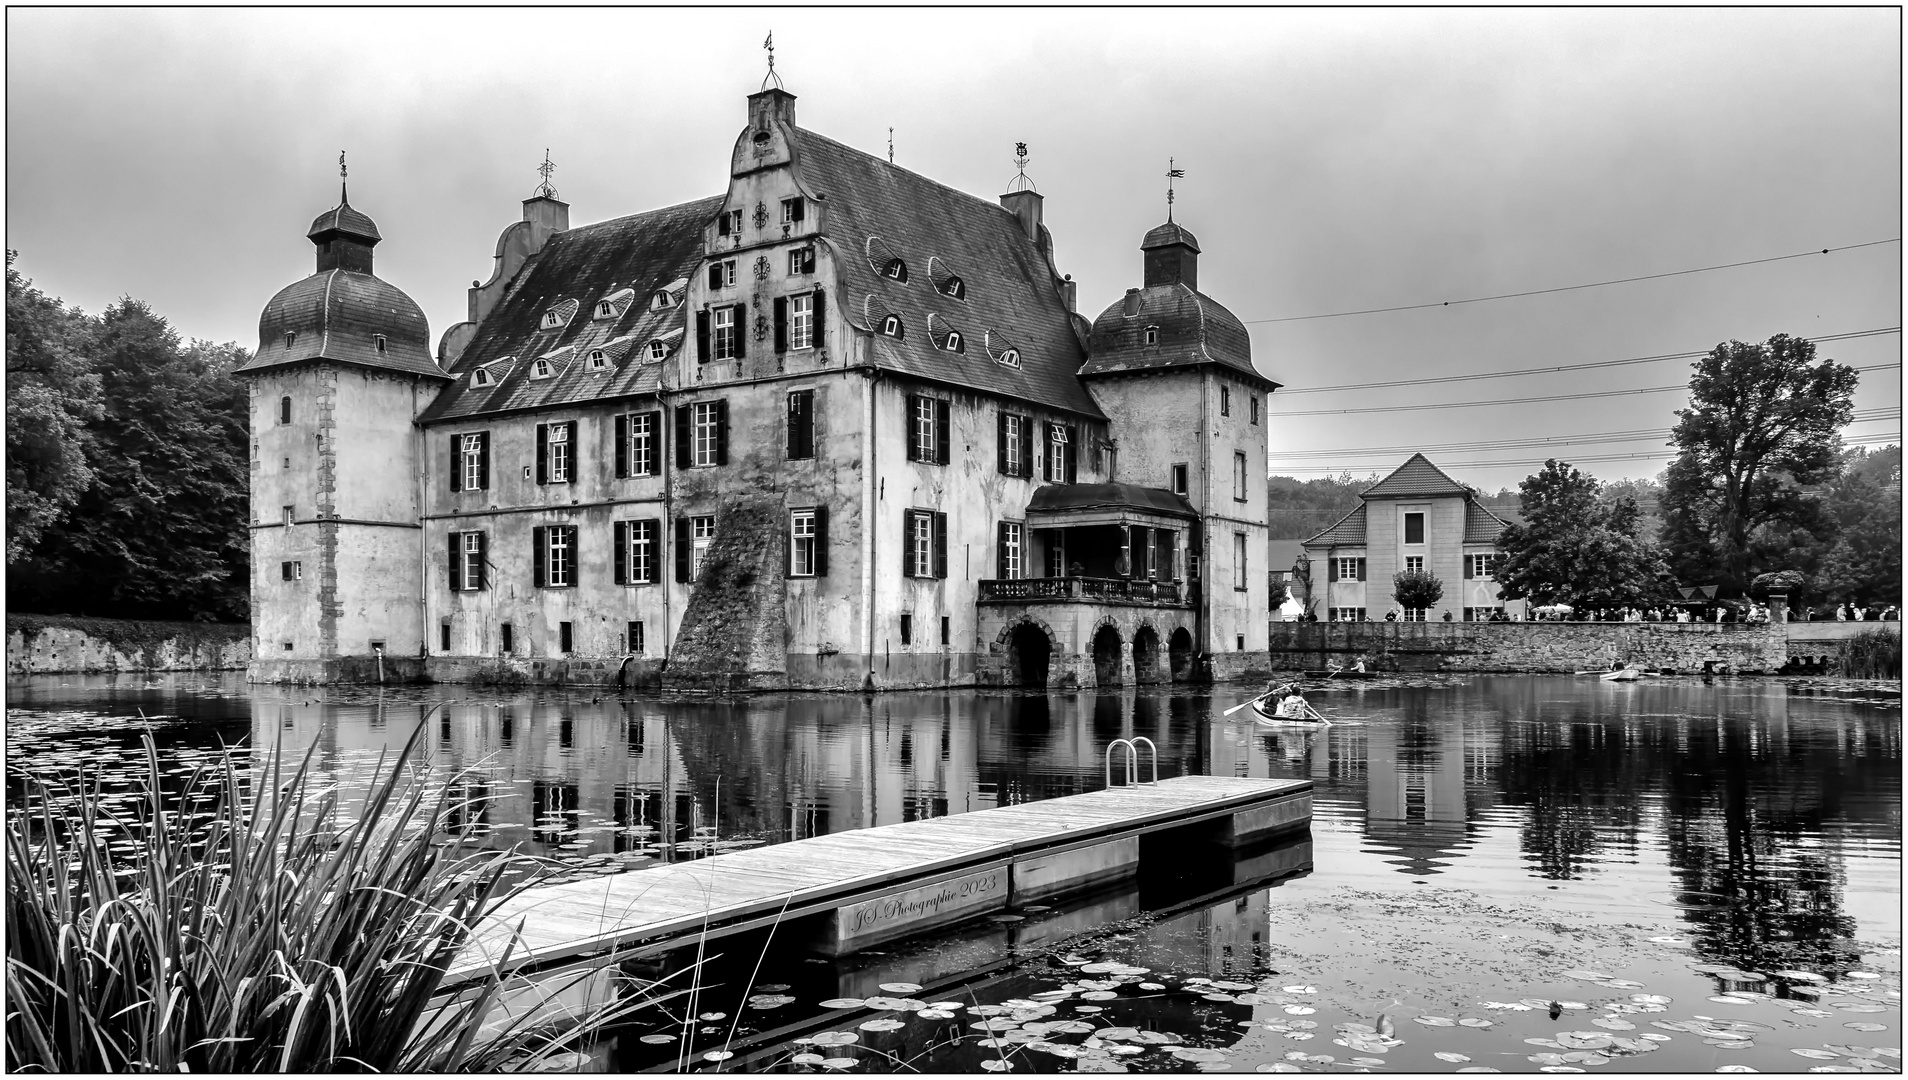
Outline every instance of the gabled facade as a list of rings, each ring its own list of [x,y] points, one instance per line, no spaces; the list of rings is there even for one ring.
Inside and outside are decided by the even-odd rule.
[[[1407,621],[1440,620],[1448,610],[1454,620],[1481,622],[1503,607],[1493,573],[1499,555],[1496,538],[1506,524],[1478,502],[1475,491],[1453,480],[1421,454],[1413,454],[1402,466],[1360,494],[1362,504],[1328,528],[1302,542],[1310,572],[1313,611],[1321,621],[1381,620],[1392,610]],[[1393,597],[1393,575],[1406,570],[1428,571],[1444,583],[1444,596],[1436,608],[1407,611]]]
[[[851,688],[1023,682],[1055,685],[1227,674],[1265,666],[1265,569],[1245,557],[1265,550],[1266,395],[1277,386],[1254,368],[1243,325],[1194,288],[1197,242],[1175,225],[1147,237],[1142,311],[1156,341],[1075,315],[1071,280],[1057,271],[1035,191],[983,201],[796,126],[794,96],[775,88],[750,96],[725,192],[688,203],[571,229],[568,206],[544,191],[500,237],[492,279],[470,289],[469,318],[442,335],[427,400],[401,418],[413,448],[368,485],[415,490],[410,545],[412,615],[392,621],[390,648],[424,656],[431,678],[657,678],[676,686]],[[265,621],[301,602],[261,588],[254,598]]]

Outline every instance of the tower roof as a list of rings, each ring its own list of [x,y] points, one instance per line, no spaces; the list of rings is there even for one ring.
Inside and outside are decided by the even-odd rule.
[[[1150,230],[1143,239],[1140,249],[1145,250],[1179,244],[1187,245],[1196,253],[1201,250],[1195,237],[1190,231],[1175,223],[1169,221]]]
[[[431,357],[427,319],[419,306],[401,290],[370,274],[332,268],[291,284],[274,296],[260,315],[260,348],[238,371],[245,374],[298,362],[326,360],[408,374],[444,376]]]
[[[1470,489],[1452,479],[1433,464],[1421,453],[1414,453],[1408,460],[1382,480],[1360,493],[1362,498],[1435,496],[1440,495],[1470,495]]]
[[[1220,303],[1182,282],[1130,290],[1123,299],[1112,304],[1094,320],[1089,337],[1089,357],[1078,373],[1084,377],[1215,364],[1275,388],[1279,385],[1257,370],[1252,361],[1250,339],[1244,324]]]
[[[342,201],[340,205],[323,213],[316,218],[307,234],[308,238],[317,243],[329,233],[337,233],[354,237],[374,244],[382,239],[375,223],[369,216]]]

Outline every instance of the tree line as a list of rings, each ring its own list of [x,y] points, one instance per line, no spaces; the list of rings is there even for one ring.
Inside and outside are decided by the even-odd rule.
[[[7,462],[6,559],[10,611],[157,619],[244,621],[249,617],[248,388],[232,373],[250,354],[235,343],[187,342],[143,302],[125,296],[98,315],[89,315],[41,292],[15,268],[18,252],[7,250]]]

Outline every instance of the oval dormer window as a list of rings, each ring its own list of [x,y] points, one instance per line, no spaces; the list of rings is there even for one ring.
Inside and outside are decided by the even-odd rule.
[[[940,291],[945,295],[957,299],[965,299],[965,284],[959,276],[951,276],[942,283]]]
[[[946,351],[965,354],[965,345],[963,335],[958,331],[950,331],[945,340],[943,347]]]
[[[548,360],[540,358],[534,361],[532,371],[532,379],[545,379],[552,376],[552,366]]]
[[[609,318],[614,316],[616,312],[614,303],[607,301],[603,301],[598,303],[597,310],[597,318]]]
[[[1148,326],[1144,328],[1143,337],[1145,346],[1151,346],[1159,344],[1159,328],[1156,326]]]
[[[652,298],[650,306],[651,310],[662,310],[674,306],[674,301],[670,292],[666,290],[659,290]]]
[[[553,311],[546,313],[543,317],[541,325],[543,329],[548,329],[563,327],[563,318],[557,313]]]
[[[590,370],[595,371],[603,371],[607,365],[607,357],[605,351],[601,349],[592,349],[587,357]]]
[[[896,281],[905,283],[908,279],[908,271],[905,261],[899,257],[895,257],[888,260],[883,269],[883,275]]]
[[[492,380],[489,370],[481,367],[473,371],[472,376],[472,387],[483,387],[491,384]]]
[[[1020,363],[1020,355],[1017,349],[1011,348],[1007,348],[1001,354],[999,358],[999,362],[1004,365],[1019,367]]]
[[[298,335],[296,331],[290,331],[285,334],[285,344],[288,349],[294,346]]]
[[[884,336],[900,339],[905,337],[905,328],[901,318],[897,315],[890,314],[885,317],[882,323],[881,332]]]
[[[669,349],[668,345],[662,340],[652,340],[648,346],[648,355],[651,361],[660,361],[667,356]]]

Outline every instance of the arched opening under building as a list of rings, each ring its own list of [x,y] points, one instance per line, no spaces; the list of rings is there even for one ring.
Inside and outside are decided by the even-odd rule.
[[[1160,682],[1159,659],[1159,641],[1157,633],[1151,626],[1142,626],[1135,633],[1132,644],[1135,676],[1135,681],[1139,685]]]
[[[1122,670],[1121,641],[1118,631],[1109,625],[1104,625],[1096,633],[1092,642],[1092,651],[1097,685],[1103,686],[1115,686],[1121,683]]]
[[[1191,635],[1187,629],[1180,627],[1175,630],[1169,640],[1169,656],[1171,680],[1175,682],[1190,681],[1193,673],[1193,644]]]
[[[1009,678],[1013,685],[1045,688],[1048,683],[1052,645],[1045,630],[1032,623],[1024,622],[1014,628],[1009,639]]]

